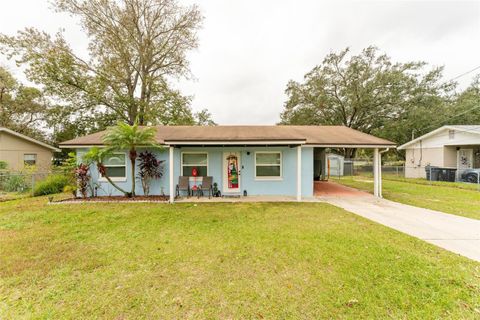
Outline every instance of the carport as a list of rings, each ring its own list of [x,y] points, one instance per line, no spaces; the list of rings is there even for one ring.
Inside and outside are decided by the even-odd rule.
[[[382,197],[382,181],[381,160],[382,154],[395,147],[394,145],[344,145],[339,145],[330,144],[326,145],[314,145],[314,167],[320,165],[323,174],[321,179],[318,181],[314,181],[314,188],[316,195],[325,193],[332,194],[337,190],[338,195],[349,193],[332,183],[328,183],[329,174],[325,171],[329,170],[330,164],[326,156],[326,150],[329,149],[373,149],[373,167],[374,189],[374,195],[377,197]],[[325,191],[321,189],[325,187]]]

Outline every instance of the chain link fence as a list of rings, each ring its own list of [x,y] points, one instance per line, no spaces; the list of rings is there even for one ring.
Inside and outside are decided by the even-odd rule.
[[[33,196],[36,184],[46,179],[49,175],[59,174],[60,172],[51,171],[47,172],[31,172],[33,173],[18,172],[0,171],[0,201],[5,200],[23,197]]]
[[[330,161],[330,177],[341,176],[373,176],[373,164],[370,160],[354,159],[345,159],[343,162],[339,161]],[[383,164],[382,167],[382,174],[400,177],[404,177],[405,173],[405,169],[404,165],[392,164]]]

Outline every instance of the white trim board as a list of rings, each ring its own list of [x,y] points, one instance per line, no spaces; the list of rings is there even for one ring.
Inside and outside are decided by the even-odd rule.
[[[312,147],[331,148],[372,148],[370,149],[379,148],[396,148],[396,146],[394,145],[375,145],[371,144],[367,145],[363,145],[359,144],[360,145],[350,144],[337,144],[339,145],[331,144],[308,144],[301,147]]]
[[[273,141],[266,141],[268,140],[262,141],[225,141],[219,140],[217,141],[165,141],[165,144],[170,145],[227,145],[231,145],[235,146],[240,145],[287,145],[291,144],[300,145],[307,143],[305,140],[289,140],[279,141],[281,140]]]
[[[402,150],[406,149],[411,145],[416,143],[429,137],[433,136],[438,133],[445,130],[455,130],[461,132],[467,132],[475,134],[480,134],[480,127],[479,125],[479,130],[468,129],[466,128],[462,128],[462,126],[450,125],[445,125],[421,136],[414,139],[402,145],[397,148],[398,150]],[[451,145],[455,145],[454,141]],[[468,126],[466,127],[470,127],[472,126]]]

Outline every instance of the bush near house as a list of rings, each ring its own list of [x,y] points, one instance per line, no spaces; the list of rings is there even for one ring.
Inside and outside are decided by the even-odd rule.
[[[25,179],[25,176],[21,174],[9,173],[8,172],[5,174],[3,174],[0,180],[0,189],[6,192],[22,192],[27,190],[30,188],[28,184]]]
[[[3,161],[0,161],[0,170],[4,170],[7,169],[8,165],[7,162]]]
[[[65,186],[69,185],[70,179],[63,175],[51,175],[44,180],[36,184],[34,188],[34,196],[48,195],[51,194],[60,193],[64,190]]]

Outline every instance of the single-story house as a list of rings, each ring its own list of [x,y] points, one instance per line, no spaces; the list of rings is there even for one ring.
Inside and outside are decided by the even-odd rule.
[[[457,180],[460,180],[464,171],[471,169],[480,168],[480,125],[446,125],[439,128],[417,138],[397,148],[406,151],[405,176],[408,178],[426,178],[426,166],[456,169]]]
[[[167,194],[173,202],[179,176],[188,176],[192,185],[201,185],[203,176],[211,176],[223,195],[268,195],[291,196],[298,198],[314,196],[314,154],[326,148],[372,148],[378,163],[380,158],[380,150],[396,146],[392,142],[342,126],[156,126],[156,141],[165,148],[158,150],[153,150],[158,160],[165,160],[165,173],[163,178],[155,182],[151,187],[151,194]],[[132,169],[128,160],[128,153],[124,150],[120,150],[112,158],[105,161],[110,176],[123,187],[127,188],[131,185],[129,173]],[[75,149],[79,158],[93,146],[103,147],[102,138],[105,132],[103,131],[61,143],[59,147]],[[103,178],[98,176],[97,170],[91,170],[93,181],[99,185],[98,195],[119,195],[118,191],[109,185]],[[376,195],[380,196],[380,169],[375,172]],[[141,186],[137,187],[136,194],[142,194]],[[198,174],[195,178],[192,174],[193,170]]]
[[[54,152],[59,152],[60,150],[54,147],[4,127],[0,127],[0,161],[3,161],[7,163],[7,170],[20,171],[27,165],[35,165],[38,171],[48,171],[51,167]]]

